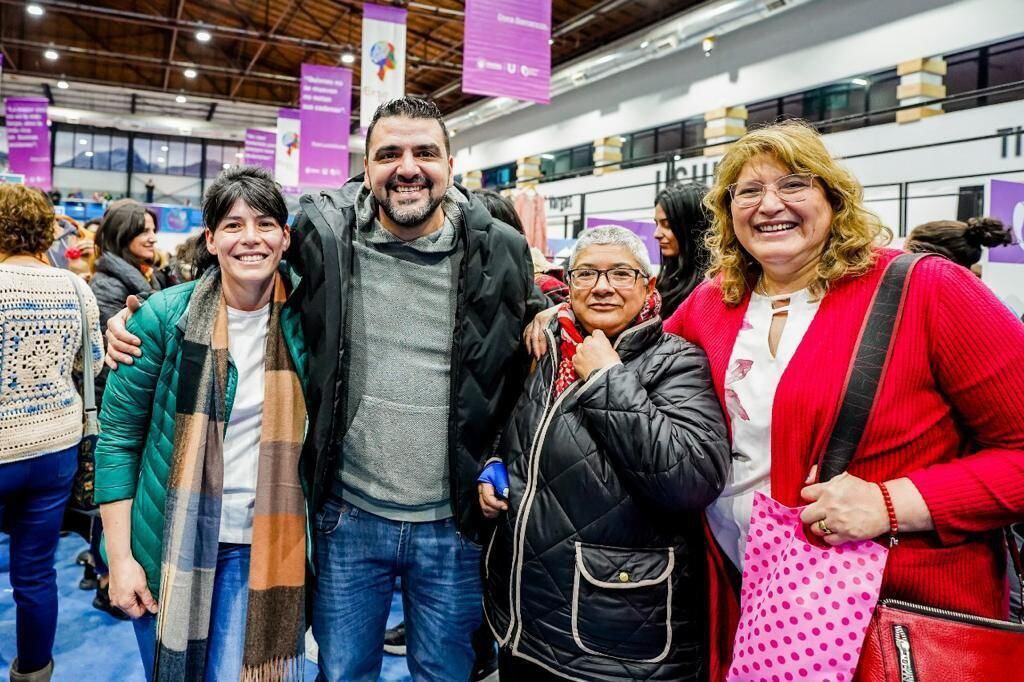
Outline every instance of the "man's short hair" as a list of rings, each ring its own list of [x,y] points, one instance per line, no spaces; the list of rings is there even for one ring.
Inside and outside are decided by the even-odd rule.
[[[406,95],[383,103],[376,110],[367,130],[365,155],[369,154],[370,142],[375,125],[381,118],[394,117],[405,117],[417,119],[431,119],[436,120],[440,127],[443,135],[446,154],[450,157],[451,153],[449,135],[441,111],[433,100]]]

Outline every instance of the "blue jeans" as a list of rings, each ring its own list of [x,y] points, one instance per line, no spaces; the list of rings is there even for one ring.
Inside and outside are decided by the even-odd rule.
[[[413,680],[468,681],[475,658],[470,638],[482,620],[480,566],[480,549],[457,535],[453,519],[419,523],[390,521],[331,497],[316,517],[318,570],[313,609],[313,633],[319,645],[319,680],[333,682],[376,682],[382,669],[383,638],[396,578],[400,577],[407,636],[407,661]]]
[[[47,666],[51,659],[57,623],[58,594],[54,561],[62,519],[77,467],[77,446],[68,449],[0,466],[0,526],[10,533],[10,577],[16,609],[16,621],[18,668],[20,672],[33,672]]]
[[[208,682],[240,679],[244,647],[248,594],[248,582],[250,559],[250,545],[222,543],[219,547],[212,600],[204,680]],[[136,637],[143,663],[147,680],[152,680],[152,670],[155,654],[156,615],[147,614],[133,622]]]

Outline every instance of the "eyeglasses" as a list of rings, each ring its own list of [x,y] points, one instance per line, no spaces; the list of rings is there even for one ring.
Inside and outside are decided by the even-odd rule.
[[[591,288],[597,285],[601,275],[605,275],[609,284],[615,288],[622,289],[631,288],[644,273],[638,269],[628,268],[615,268],[604,270],[585,268],[568,270],[569,283],[576,288],[584,289]]]
[[[806,173],[798,173],[785,176],[772,183],[763,183],[756,181],[746,181],[729,185],[728,190],[733,202],[740,207],[752,207],[758,205],[763,199],[768,189],[772,189],[780,200],[789,203],[797,203],[805,200],[813,186],[814,174]]]

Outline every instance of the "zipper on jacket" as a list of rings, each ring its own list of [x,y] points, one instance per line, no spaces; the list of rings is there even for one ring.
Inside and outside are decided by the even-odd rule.
[[[900,679],[900,682],[917,682],[916,676],[913,665],[911,645],[909,634],[906,627],[902,625],[897,624],[893,626],[893,636],[897,653]]]
[[[945,609],[912,603],[897,599],[881,599],[879,604],[886,607],[898,609],[921,615],[941,618],[956,622],[992,628],[1012,632],[1024,633],[1024,624],[996,619]]]

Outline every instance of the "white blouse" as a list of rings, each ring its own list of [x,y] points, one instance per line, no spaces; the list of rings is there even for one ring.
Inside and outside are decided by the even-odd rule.
[[[772,409],[778,383],[818,310],[820,300],[809,300],[809,292],[805,289],[797,292],[771,297],[753,293],[744,320],[732,351],[725,378],[725,400],[731,423],[732,437],[732,468],[723,493],[706,511],[709,525],[717,541],[736,567],[742,571],[746,540],[749,529],[754,493],[758,491],[770,496],[771,436]],[[789,312],[774,357],[769,350],[769,333],[774,314]],[[773,302],[787,300],[789,304],[773,309]]]

